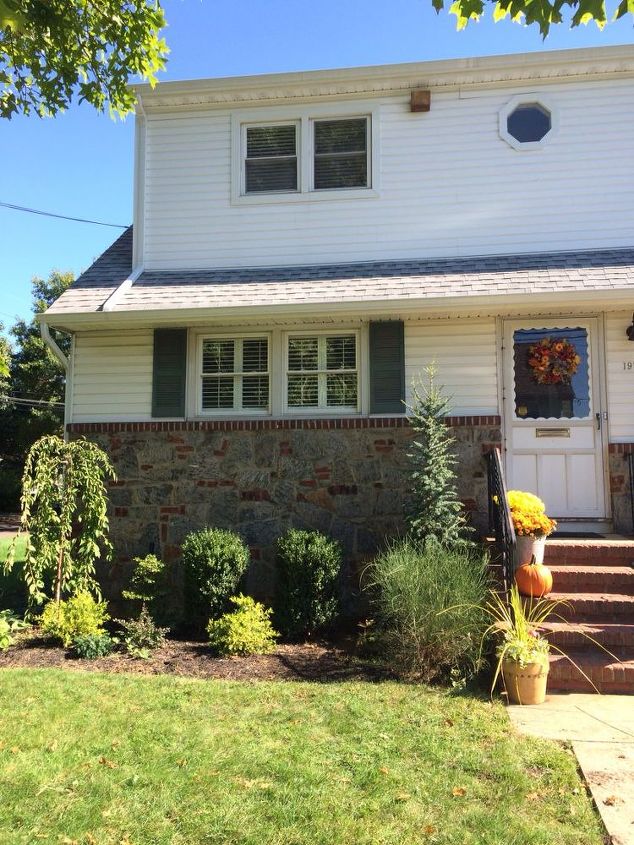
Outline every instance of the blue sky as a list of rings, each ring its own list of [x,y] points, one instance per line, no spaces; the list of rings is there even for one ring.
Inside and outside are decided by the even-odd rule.
[[[556,27],[544,44],[536,28],[526,28],[505,21],[494,25],[490,18],[457,33],[453,16],[434,13],[429,0],[192,0],[164,0],[168,25],[165,35],[171,50],[167,70],[160,78],[167,80],[339,67],[602,45],[632,43],[634,32],[630,18],[610,25],[601,33],[594,24],[572,30],[563,25]],[[79,105],[56,119],[18,118],[0,123],[3,165],[0,192],[0,201],[71,215],[124,224],[131,222],[133,118],[117,122]],[[30,309],[30,280],[33,275],[47,276],[52,269],[82,271],[117,236],[117,229],[62,221],[0,208],[0,320],[7,324],[15,315],[28,316]]]

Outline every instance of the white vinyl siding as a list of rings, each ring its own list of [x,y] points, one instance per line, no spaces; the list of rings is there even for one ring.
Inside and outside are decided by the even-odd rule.
[[[630,245],[634,223],[634,169],[622,166],[631,150],[634,133],[634,81],[613,79],[451,92],[433,91],[430,113],[414,114],[409,111],[409,93],[373,99],[380,140],[376,195],[340,192],[313,192],[321,201],[303,201],[293,194],[288,201],[271,204],[232,204],[232,111],[215,110],[149,115],[147,121],[145,176],[144,264],[148,269],[166,269],[303,264],[568,250]],[[499,137],[499,111],[515,96],[529,93],[538,99],[541,92],[557,112],[558,131],[540,150],[516,151]],[[275,107],[252,110],[252,120],[266,121]],[[359,103],[353,100],[333,104],[347,107],[351,116]]]
[[[625,312],[615,312],[606,314],[605,326],[607,357],[608,428],[610,442],[634,442],[634,342],[627,340],[626,331],[632,320],[632,310]]]
[[[72,422],[114,421],[125,420],[146,421],[151,419],[153,347],[153,330],[133,330],[135,331],[80,333],[76,334],[72,365]]]
[[[499,413],[498,398],[496,338],[496,324],[493,318],[457,318],[452,320],[405,324],[406,402],[411,403],[413,381],[426,379],[424,368],[434,362],[437,369],[436,382],[444,387],[450,399],[451,415],[494,415]]]

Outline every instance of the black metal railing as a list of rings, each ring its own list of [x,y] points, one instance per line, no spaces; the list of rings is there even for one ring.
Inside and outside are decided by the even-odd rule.
[[[496,447],[487,453],[488,504],[489,510],[489,529],[494,537],[498,561],[501,569],[504,590],[507,591],[513,583],[514,555],[516,540],[515,532],[507,497],[507,492],[500,450]]]

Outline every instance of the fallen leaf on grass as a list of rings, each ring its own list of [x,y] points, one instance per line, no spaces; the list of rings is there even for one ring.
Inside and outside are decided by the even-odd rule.
[[[395,797],[396,801],[401,802],[405,802],[411,799],[412,795],[406,792],[400,792],[402,793],[398,793]]]
[[[184,768],[187,764],[187,759],[183,758],[183,759],[177,761],[177,766],[180,768]]]
[[[466,788],[464,787],[460,787],[456,786],[452,788],[452,795],[455,797],[464,797],[466,794]]]
[[[611,795],[603,799],[603,804],[607,806],[614,806],[618,804],[623,803],[623,799],[619,798],[619,796]]]
[[[116,763],[115,762],[108,759],[104,756],[99,757],[99,763],[104,766],[108,768],[113,769],[118,767]]]
[[[437,829],[434,825],[428,824],[423,829],[423,833],[427,836],[431,836],[437,833]]]
[[[536,792],[531,792],[526,795],[526,800],[531,801],[537,801],[541,799],[541,797],[540,793]]]
[[[443,724],[448,727],[452,727],[454,726],[454,722],[452,719],[448,718],[444,720]]]
[[[379,768],[379,772],[385,775],[389,774],[389,768],[388,768],[384,766]]]

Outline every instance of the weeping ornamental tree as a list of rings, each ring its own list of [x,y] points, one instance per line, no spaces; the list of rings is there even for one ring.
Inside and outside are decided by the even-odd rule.
[[[455,469],[457,462],[453,451],[454,437],[445,420],[450,411],[449,400],[435,381],[436,369],[433,364],[423,369],[428,378],[413,385],[413,401],[409,409],[411,426],[415,433],[408,456],[411,462],[411,491],[409,509],[407,516],[411,537],[419,546],[433,538],[446,548],[469,545],[468,535],[472,529],[467,525],[462,504],[457,494]]]
[[[27,455],[23,478],[21,530],[28,533],[24,567],[24,576],[31,606],[41,604],[49,597],[45,591],[49,587],[56,602],[81,592],[90,592],[100,599],[100,591],[95,576],[95,564],[98,558],[111,559],[112,546],[108,538],[108,529],[106,481],[116,477],[108,456],[97,446],[83,439],[67,442],[56,436],[45,436],[36,441]],[[5,567],[12,568],[15,551],[13,546]]]

